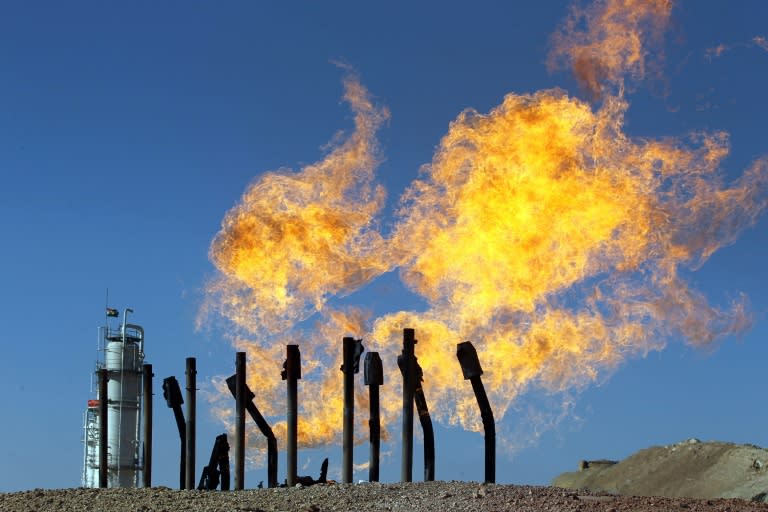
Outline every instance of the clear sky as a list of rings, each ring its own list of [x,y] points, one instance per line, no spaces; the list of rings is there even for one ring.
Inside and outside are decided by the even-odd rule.
[[[235,354],[225,327],[195,328],[206,282],[217,274],[207,254],[226,214],[261,173],[286,167],[297,169],[323,158],[325,145],[340,130],[353,130],[351,109],[342,101],[344,72],[332,60],[349,64],[377,103],[391,112],[378,134],[383,160],[374,173],[388,195],[380,216],[385,237],[400,195],[429,161],[453,120],[467,107],[486,114],[510,93],[527,94],[557,86],[584,103],[592,99],[567,70],[547,70],[551,36],[568,13],[568,2],[388,2],[380,7],[363,2],[125,2],[11,2],[0,6],[0,347],[0,412],[0,491],[79,486],[82,466],[82,416],[87,403],[107,288],[110,307],[135,309],[130,320],[145,327],[147,360],[156,372],[154,484],[176,487],[178,440],[171,411],[164,406],[160,380],[173,374],[183,383],[185,357],[197,357],[199,387],[208,390],[212,378],[233,373]],[[742,292],[749,298],[753,327],[700,350],[673,335],[647,354],[639,352],[568,393],[551,393],[532,382],[499,421],[514,451],[498,448],[497,482],[542,484],[586,458],[621,458],[649,445],[674,443],[691,437],[768,445],[768,412],[761,404],[766,346],[766,218],[763,214],[732,243],[718,250],[699,268],[680,270],[685,280],[716,306],[725,306]],[[693,1],[676,4],[663,42],[664,60],[660,75],[634,84],[626,94],[625,134],[641,141],[724,131],[730,134],[730,152],[719,167],[726,185],[735,181],[754,160],[768,153],[765,124],[768,113],[768,3],[746,0],[733,2]],[[437,479],[482,480],[482,435],[443,423],[436,425]],[[421,307],[391,272],[342,302],[389,311]],[[216,435],[225,429],[202,398],[198,404],[198,476]],[[331,478],[339,478],[341,445],[299,453],[299,474],[317,475],[322,457],[331,457]],[[385,445],[382,480],[399,480],[399,444]],[[264,467],[252,466],[245,475],[248,488],[267,478]],[[421,478],[421,441],[416,440],[414,478]],[[367,461],[367,442],[355,450],[355,464]],[[285,459],[281,451],[279,480],[284,479]]]

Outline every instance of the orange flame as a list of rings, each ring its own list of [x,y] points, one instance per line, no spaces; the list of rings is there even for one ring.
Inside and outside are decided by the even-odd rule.
[[[624,78],[628,73],[634,79],[642,79],[661,59],[659,42],[669,22],[672,6],[672,0],[598,0],[588,8],[584,9],[574,6],[560,29],[552,36],[553,47],[549,61],[550,70],[566,64],[570,65],[579,83],[596,98],[602,97],[606,83],[622,86]],[[655,60],[649,60],[653,48]]]
[[[599,111],[556,90],[524,96],[508,95],[501,105],[485,116],[469,109],[453,122],[425,176],[406,192],[394,243],[402,255],[402,276],[407,285],[431,302],[430,317],[442,322],[440,344],[464,338],[476,340],[495,411],[501,417],[515,399],[532,381],[557,392],[595,380],[601,368],[613,367],[628,355],[656,348],[667,335],[677,331],[695,344],[706,344],[723,335],[741,330],[750,322],[743,302],[736,302],[728,312],[710,308],[701,294],[687,288],[677,269],[700,265],[718,248],[728,243],[766,207],[767,161],[758,161],[733,188],[724,188],[718,177],[718,165],[727,152],[727,139],[722,133],[700,138],[693,148],[678,141],[632,141],[620,131],[627,102],[612,96]],[[436,376],[446,368],[456,371],[455,355],[450,351],[424,347],[425,371],[444,389],[428,389],[438,403],[450,403],[441,394],[458,392],[454,378]],[[479,429],[479,417],[466,392],[458,408],[448,414],[466,428]],[[432,328],[416,321],[420,332]]]
[[[680,272],[700,266],[719,248],[730,243],[767,208],[768,158],[759,159],[731,186],[723,185],[719,168],[729,149],[725,133],[695,134],[688,139],[634,140],[622,131],[628,105],[622,87],[625,74],[641,79],[648,67],[643,41],[658,38],[669,17],[670,1],[605,0],[586,10],[576,10],[556,36],[553,58],[571,61],[585,87],[604,98],[598,109],[557,89],[525,95],[510,94],[486,115],[468,108],[451,124],[432,161],[403,195],[395,226],[387,240],[373,228],[385,194],[373,181],[377,157],[376,131],[388,114],[372,104],[365,89],[354,79],[345,80],[346,98],[354,110],[356,131],[320,162],[295,173],[285,171],[266,174],[248,188],[240,204],[228,213],[211,247],[211,258],[221,275],[210,285],[207,308],[223,315],[249,335],[235,346],[248,352],[249,380],[268,416],[283,416],[285,400],[278,374],[286,343],[301,342],[303,378],[298,393],[312,398],[301,402],[299,441],[305,447],[341,442],[342,414],[341,338],[346,335],[362,336],[367,349],[380,351],[386,375],[382,393],[382,422],[393,426],[400,414],[400,376],[395,361],[404,327],[415,327],[425,395],[435,419],[475,431],[482,425],[470,387],[457,378],[456,343],[469,339],[476,345],[496,419],[500,422],[515,400],[534,384],[550,391],[578,390],[630,356],[660,348],[671,335],[679,335],[694,345],[705,345],[747,327],[751,321],[745,297],[723,310],[710,306],[702,294],[688,287]],[[399,268],[404,284],[427,301],[426,312],[398,311],[373,320],[362,310],[335,311],[325,304],[331,296],[352,292],[393,268]],[[314,332],[286,331],[317,311],[322,315]],[[365,411],[368,391],[358,385],[355,407]],[[364,437],[363,414],[358,414],[357,435]],[[276,424],[276,434],[284,441],[285,423]],[[576,30],[581,17],[586,20],[586,31]],[[620,86],[613,94],[604,83]]]
[[[210,259],[219,271],[218,278],[208,284],[208,296],[203,313],[218,312],[238,326],[252,333],[260,331],[278,332],[322,309],[329,296],[338,295],[357,288],[387,268],[380,256],[381,237],[372,227],[372,219],[382,206],[385,195],[383,187],[373,185],[373,174],[378,161],[378,146],[374,133],[388,117],[388,111],[374,106],[366,91],[354,77],[345,79],[345,99],[355,112],[355,131],[321,161],[306,167],[296,174],[288,170],[264,174],[246,190],[239,204],[228,213],[219,232],[211,244]]]

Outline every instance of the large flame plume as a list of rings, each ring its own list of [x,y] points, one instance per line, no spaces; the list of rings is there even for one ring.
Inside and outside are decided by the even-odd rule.
[[[751,320],[741,299],[724,311],[709,306],[702,294],[688,288],[679,271],[702,264],[716,249],[728,243],[766,207],[766,160],[758,161],[733,187],[725,188],[718,178],[718,165],[727,152],[727,137],[718,133],[687,144],[681,141],[632,141],[620,131],[627,103],[614,97],[595,112],[587,104],[556,90],[521,96],[512,94],[487,115],[468,110],[453,122],[423,180],[416,181],[407,192],[393,241],[404,258],[400,263],[405,283],[431,303],[430,317],[444,323],[449,339],[476,339],[495,411],[502,415],[516,398],[533,381],[555,392],[578,387],[595,379],[601,369],[614,366],[628,356],[658,347],[671,334],[679,334],[693,344],[707,344],[727,334],[741,331]],[[479,429],[479,415],[466,392],[459,408],[449,414],[467,428]],[[423,347],[430,370],[456,366],[450,351]],[[436,376],[429,393],[443,404],[441,393],[454,391]],[[394,337],[400,321],[387,331]],[[446,356],[430,364],[436,353]]]
[[[312,398],[301,401],[299,432],[301,447],[340,443],[342,422],[341,338],[346,335],[363,337],[367,349],[380,351],[386,375],[382,395],[384,429],[399,417],[400,376],[395,360],[402,347],[402,328],[415,328],[424,389],[434,418],[472,430],[481,430],[481,420],[468,385],[457,378],[456,343],[471,339],[477,348],[497,421],[501,421],[516,399],[533,385],[555,392],[580,389],[627,358],[662,347],[671,336],[704,347],[727,335],[743,331],[751,321],[746,298],[738,297],[726,308],[716,308],[686,282],[685,274],[700,267],[719,248],[730,243],[765,210],[768,193],[768,158],[759,159],[734,183],[724,184],[720,167],[730,148],[727,133],[696,133],[685,139],[632,139],[622,129],[629,106],[623,87],[624,77],[642,78],[649,68],[647,44],[657,43],[670,19],[670,1],[605,0],[572,12],[554,39],[553,62],[568,61],[592,98],[602,98],[597,106],[556,89],[527,94],[510,94],[488,114],[466,109],[451,124],[430,162],[402,196],[394,227],[385,235],[375,230],[385,194],[375,182],[374,170],[379,159],[375,132],[388,115],[353,77],[345,81],[345,97],[355,113],[355,130],[321,161],[298,172],[284,171],[262,175],[227,216],[211,247],[211,258],[220,273],[211,284],[208,304],[242,330],[234,346],[248,352],[248,381],[266,415],[277,418],[276,433],[284,441],[284,388],[278,376],[287,343],[301,343],[303,377],[299,392]],[[331,296],[350,293],[391,269],[398,269],[404,284],[425,300],[423,311],[396,311],[377,318],[359,309],[341,311],[328,306]],[[358,411],[367,408],[367,391],[358,385],[356,400]],[[293,329],[297,323],[319,312],[314,328]],[[361,412],[356,430],[362,440],[365,430]]]

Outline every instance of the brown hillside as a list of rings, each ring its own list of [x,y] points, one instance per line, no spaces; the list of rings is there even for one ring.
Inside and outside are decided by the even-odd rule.
[[[620,495],[713,498],[729,498],[734,497],[765,502],[768,491],[768,450],[751,445],[738,445],[720,442],[701,442],[695,438],[674,445],[646,448],[617,463],[606,461],[582,462],[580,471],[564,473],[553,480],[553,485],[571,489],[583,489]]]

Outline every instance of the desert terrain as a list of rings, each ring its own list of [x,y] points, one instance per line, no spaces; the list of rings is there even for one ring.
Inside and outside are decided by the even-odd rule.
[[[582,470],[562,474],[554,479],[552,487],[448,481],[403,483],[320,484],[290,488],[258,489],[239,491],[181,491],[162,487],[147,489],[42,489],[0,494],[0,510],[4,512],[129,512],[260,512],[403,511],[428,512],[461,511],[570,512],[670,511],[713,512],[768,512],[768,503],[764,503],[768,489],[768,450],[749,445],[699,441],[692,439],[672,445],[647,448],[621,461],[589,460],[575,461],[575,467]]]

